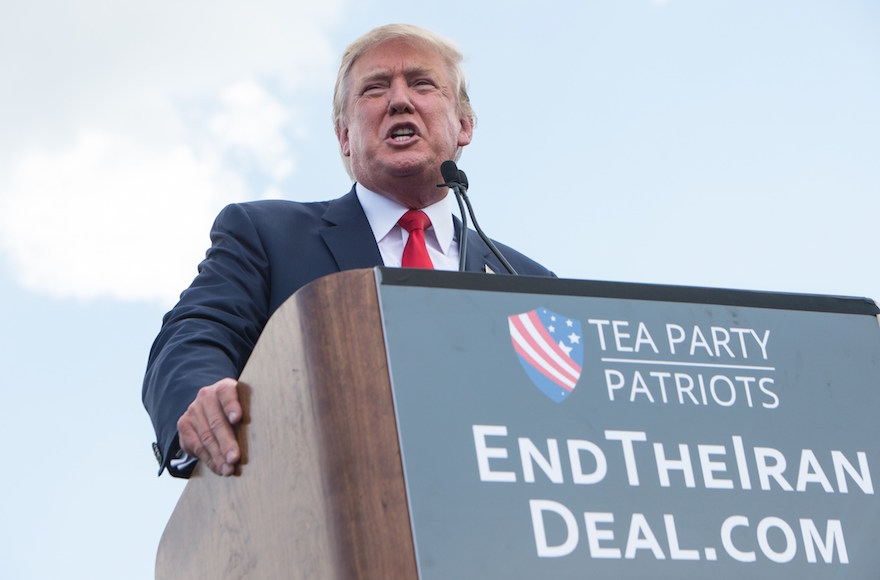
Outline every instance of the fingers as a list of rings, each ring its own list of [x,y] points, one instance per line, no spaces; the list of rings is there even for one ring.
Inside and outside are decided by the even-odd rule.
[[[237,392],[237,380],[226,378],[200,389],[195,399],[178,422],[178,431],[180,446],[183,451],[198,458],[215,473],[222,475],[232,475],[240,458],[240,450],[232,426],[240,420],[242,413]]]
[[[217,382],[208,389],[213,389],[215,397],[208,397],[209,404],[204,407],[211,435],[216,439],[222,462],[221,469],[228,468],[228,474],[224,470],[223,475],[231,474],[239,460],[239,447],[232,426],[240,420],[242,414],[237,391],[237,381],[227,378]]]
[[[230,424],[236,424],[241,419],[242,413],[241,407],[238,396],[237,383],[234,379],[226,378],[215,383],[217,397],[224,412]]]

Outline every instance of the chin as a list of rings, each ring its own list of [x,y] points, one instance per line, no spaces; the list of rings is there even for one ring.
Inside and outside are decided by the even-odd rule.
[[[397,159],[386,165],[387,171],[390,175],[400,178],[411,177],[421,175],[437,173],[439,176],[439,163],[433,168],[433,162],[422,159]]]

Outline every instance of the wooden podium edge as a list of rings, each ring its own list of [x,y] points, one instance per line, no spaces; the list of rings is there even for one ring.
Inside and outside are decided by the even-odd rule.
[[[324,277],[298,290],[269,320],[240,378],[240,393],[246,408],[239,434],[244,460],[237,476],[222,478],[198,466],[182,494],[161,538],[156,561],[156,578],[232,578],[405,579],[418,577],[374,271],[354,270]]]

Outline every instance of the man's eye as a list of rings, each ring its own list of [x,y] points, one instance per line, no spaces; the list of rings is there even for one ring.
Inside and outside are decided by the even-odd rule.
[[[373,85],[368,85],[363,88],[362,94],[374,94],[380,92],[385,88],[381,85],[375,84]]]

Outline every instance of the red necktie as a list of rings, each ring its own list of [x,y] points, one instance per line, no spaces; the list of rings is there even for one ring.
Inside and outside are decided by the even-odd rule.
[[[424,230],[431,225],[430,220],[426,214],[419,210],[409,210],[397,222],[410,233],[404,249],[402,257],[402,266],[407,267],[433,269],[434,267],[427,250],[424,234]]]

